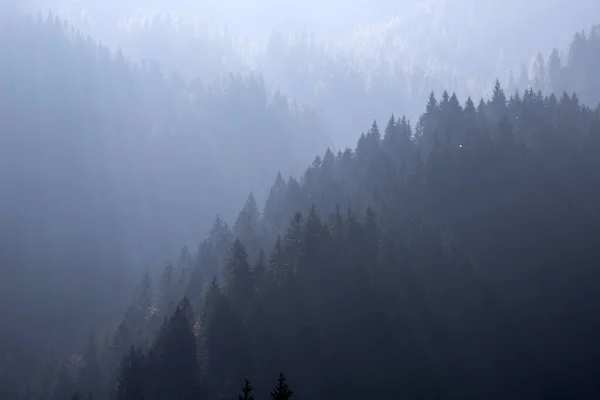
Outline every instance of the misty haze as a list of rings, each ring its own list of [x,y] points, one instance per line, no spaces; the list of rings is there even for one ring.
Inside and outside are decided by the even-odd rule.
[[[352,0],[348,1],[132,0],[8,0],[0,4],[0,400],[142,400],[541,399],[600,399],[600,64],[600,2],[596,0]]]

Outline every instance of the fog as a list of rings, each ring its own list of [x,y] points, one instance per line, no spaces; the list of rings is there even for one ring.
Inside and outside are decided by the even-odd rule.
[[[494,79],[499,78],[507,86],[510,69],[517,75],[522,65],[526,65],[532,75],[532,63],[538,51],[548,56],[554,47],[566,51],[575,33],[589,28],[596,22],[594,16],[598,6],[593,0],[582,0],[574,7],[566,7],[564,1],[476,1],[410,0],[382,2],[319,3],[307,1],[242,3],[230,2],[127,2],[107,6],[104,2],[84,1],[41,2],[32,4],[31,9],[54,9],[76,26],[114,48],[122,48],[131,59],[157,59],[164,70],[181,72],[187,79],[196,77],[211,82],[230,72],[241,73],[258,72],[263,76],[270,93],[277,88],[300,102],[307,102],[322,112],[323,120],[336,148],[352,145],[357,138],[352,128],[370,118],[384,119],[392,112],[403,113],[414,120],[419,116],[430,90],[454,89],[461,98],[469,95],[475,98],[490,95]],[[340,95],[350,89],[357,95]],[[351,109],[351,120],[343,113]],[[357,96],[370,99],[360,102]]]
[[[585,331],[585,317],[595,306],[596,273],[589,266],[600,260],[591,242],[600,229],[596,210],[600,88],[600,3],[596,0],[485,0],[260,1],[125,0],[13,0],[0,6],[0,321],[0,398],[30,399],[65,398],[80,390],[102,399],[116,386],[119,362],[132,344],[144,352],[151,350],[163,318],[190,318],[198,347],[178,354],[198,353],[192,398],[235,398],[244,378],[254,374],[262,392],[284,367],[300,387],[298,398],[363,398],[375,387],[440,398],[506,396],[530,368],[538,375],[528,388],[530,396],[546,394],[557,376],[565,379],[556,387],[569,393],[575,382],[539,350],[549,345],[571,353],[574,371],[585,364],[584,349],[599,354],[582,333],[580,347],[569,347],[559,333],[535,343],[536,331],[564,329],[557,315],[540,312],[548,303],[572,316],[570,333]],[[368,373],[368,365],[392,372],[383,342],[400,349],[394,355],[415,367],[421,379],[398,386],[386,371],[379,379]],[[235,356],[231,347],[250,359],[266,351],[264,368],[245,360],[231,370],[226,367]],[[347,371],[343,361],[352,347],[364,347],[356,372]],[[337,335],[352,329],[353,316],[372,331],[342,340]],[[506,314],[507,329],[494,336],[498,321],[489,319],[496,312]],[[340,383],[346,375],[366,378],[347,392]],[[389,328],[413,346],[396,344],[384,331]],[[262,334],[277,325],[279,341]],[[225,332],[247,332],[253,343]],[[194,309],[190,314],[180,302],[184,295]],[[584,370],[580,388],[596,372]],[[527,358],[527,367],[514,368],[519,357]],[[218,313],[207,304],[220,304]]]

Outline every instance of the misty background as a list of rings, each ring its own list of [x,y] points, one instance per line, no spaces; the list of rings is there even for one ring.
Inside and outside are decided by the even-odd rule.
[[[598,22],[600,5],[596,0],[480,1],[471,0],[329,1],[160,1],[31,0],[6,2],[0,9],[0,188],[0,237],[2,317],[13,322],[5,327],[3,349],[10,359],[22,356],[35,358],[40,352],[58,353],[74,339],[82,343],[90,330],[118,319],[144,271],[158,271],[186,245],[193,251],[213,226],[216,214],[231,226],[250,195],[263,205],[279,172],[287,183],[302,175],[316,156],[352,147],[376,119],[382,127],[391,114],[407,117],[415,127],[432,91],[439,94],[446,90],[475,102],[491,96],[497,77],[508,95],[530,87],[548,93],[577,92],[582,103],[594,108],[600,103],[600,87],[585,74],[571,73],[557,79],[551,60],[562,59],[559,68],[592,71],[599,61],[586,59],[580,68],[572,46],[577,33],[599,34],[591,27]],[[74,332],[72,336],[62,334],[66,327]],[[40,302],[46,311],[39,314]]]
[[[576,7],[568,7],[564,1],[472,1],[416,0],[337,3],[259,1],[255,3],[235,2],[195,2],[129,1],[117,2],[33,0],[25,2],[9,2],[7,12],[29,13],[32,19],[56,18],[67,23],[66,32],[55,32],[63,43],[54,53],[50,50],[55,43],[46,38],[48,47],[26,36],[5,37],[6,46],[21,44],[14,54],[20,57],[40,49],[56,69],[52,89],[60,91],[67,86],[86,95],[86,88],[67,72],[57,57],[82,57],[81,49],[92,40],[105,46],[103,57],[115,56],[114,67],[123,69],[117,90],[137,90],[149,80],[154,87],[143,92],[123,94],[124,107],[136,106],[141,125],[138,141],[153,138],[148,150],[153,157],[162,157],[169,172],[161,171],[163,183],[154,182],[159,193],[141,198],[150,203],[158,196],[174,196],[164,208],[180,210],[187,221],[172,222],[173,215],[145,230],[160,236],[163,249],[151,254],[143,243],[132,259],[137,265],[169,257],[184,243],[194,243],[206,230],[207,221],[198,215],[221,213],[227,220],[233,217],[246,194],[253,190],[261,203],[278,169],[285,175],[300,173],[313,157],[329,147],[334,151],[353,145],[372,120],[384,121],[393,113],[406,116],[415,124],[431,91],[455,91],[460,99],[471,95],[475,102],[489,95],[497,77],[509,93],[530,85],[547,93],[549,77],[539,77],[539,63],[545,68],[554,47],[565,61],[574,33],[591,29],[599,5],[593,0],[579,0]],[[251,107],[265,107],[277,114],[276,107],[290,107],[303,115],[303,126],[276,145],[268,138],[263,148],[252,148],[239,143],[241,155],[231,154],[231,162],[219,153],[222,145],[235,145],[243,126],[257,121],[236,122],[239,133],[232,133],[213,112],[214,121],[202,123],[186,119],[193,110],[182,111],[182,107],[200,107],[199,91],[211,94],[213,85],[226,96],[237,96],[236,90],[248,91],[248,118],[253,119]],[[211,138],[212,144],[177,150],[157,144],[165,134],[178,136],[183,131],[194,131],[195,141]],[[584,103],[595,106],[600,99],[584,82],[566,91],[576,91]],[[223,164],[217,169],[210,163],[192,173],[179,162],[217,157]],[[193,183],[210,186],[215,180],[222,195],[208,196]],[[49,73],[42,59],[31,73],[39,80]],[[279,163],[268,148],[282,148],[287,154]],[[234,177],[245,158],[251,164],[240,169],[255,178]],[[175,186],[171,179],[179,174],[193,174]],[[11,57],[16,72],[24,74],[16,58]],[[131,124],[132,117],[121,110],[124,124]],[[131,207],[142,213],[138,200],[131,199]],[[229,140],[210,130],[229,131]],[[149,220],[159,218],[149,204]],[[133,147],[131,157],[141,157],[138,147]],[[82,98],[83,104],[97,110],[97,106]],[[225,174],[226,180],[214,178],[215,174]],[[189,204],[189,208],[176,206],[174,202]],[[123,201],[116,201],[114,207],[122,207]],[[202,157],[192,152],[208,152]],[[139,186],[127,184],[129,191]],[[214,204],[205,209],[204,202]],[[81,63],[95,62],[88,58]]]
[[[264,77],[269,94],[278,88],[290,98],[313,105],[320,113],[334,145],[339,148],[354,144],[357,135],[352,129],[370,118],[384,119],[392,112],[402,112],[414,120],[418,117],[430,91],[454,90],[462,99],[469,95],[475,98],[490,95],[495,78],[500,78],[505,86],[509,86],[509,71],[513,70],[515,82],[524,64],[532,78],[535,55],[539,52],[547,56],[555,48],[566,51],[574,34],[592,26],[597,5],[593,0],[580,0],[574,8],[559,0],[541,2],[499,1],[480,2],[467,0],[456,3],[440,0],[405,0],[401,1],[352,2],[341,5],[332,2],[320,3],[308,1],[239,3],[235,2],[125,2],[109,6],[91,1],[32,2],[28,10],[53,10],[83,32],[88,33],[113,49],[121,48],[130,60],[157,59],[164,71],[181,73],[186,79],[199,78],[206,82],[212,82],[229,73],[257,73]]]

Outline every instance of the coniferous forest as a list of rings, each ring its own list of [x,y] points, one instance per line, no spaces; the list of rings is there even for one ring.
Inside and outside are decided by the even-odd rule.
[[[164,72],[158,62],[138,62],[87,37],[52,13],[48,16],[4,18],[0,23],[0,205],[0,399],[223,400],[452,399],[592,399],[600,397],[600,105],[600,28],[576,34],[568,50],[536,55],[532,72],[493,81],[491,94],[461,97],[453,90],[430,91],[418,119],[399,110],[384,120],[365,120],[355,128],[356,145],[335,148],[318,107],[300,103],[267,85],[260,74],[231,74],[214,84]]]

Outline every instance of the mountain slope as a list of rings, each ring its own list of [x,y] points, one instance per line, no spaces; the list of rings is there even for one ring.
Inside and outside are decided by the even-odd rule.
[[[215,212],[231,218],[239,206],[239,199],[253,189],[259,199],[264,199],[276,167],[286,165],[288,174],[299,171],[316,151],[329,143],[311,109],[290,103],[281,93],[269,100],[262,79],[257,76],[233,76],[217,85],[188,82],[176,74],[166,77],[157,64],[130,64],[120,52],[115,53],[74,32],[70,26],[51,15],[47,19],[15,18],[0,21],[0,57],[4,62],[0,75],[0,184],[4,190],[0,202],[0,263],[11,280],[0,279],[2,305],[21,304],[19,310],[2,309],[3,327],[0,334],[10,354],[20,360],[47,358],[46,348],[61,352],[86,336],[85,332],[119,315],[131,287],[131,276],[137,276],[143,268],[154,268],[175,253],[181,243],[193,240],[210,227]],[[24,377],[38,373],[26,363],[12,369]]]
[[[184,300],[188,323],[198,342],[186,351],[198,355],[201,371],[192,382],[203,387],[208,399],[235,395],[245,376],[251,378],[258,393],[267,393],[276,370],[285,370],[298,396],[318,399],[357,398],[527,398],[547,396],[593,398],[598,394],[597,380],[600,370],[592,365],[599,352],[595,339],[600,328],[594,321],[598,300],[600,254],[594,240],[600,233],[597,155],[600,150],[600,110],[580,106],[576,96],[543,97],[530,90],[507,99],[498,83],[491,98],[476,107],[469,98],[462,106],[454,95],[443,94],[439,102],[433,95],[414,130],[406,118],[392,119],[381,132],[376,123],[358,142],[356,149],[316,158],[300,181],[277,179],[261,214],[251,196],[231,230],[219,219],[193,259],[185,248],[178,262],[167,265],[152,300],[154,313],[143,322],[131,312],[124,317],[123,326],[144,328],[127,339],[143,349],[163,317],[172,313],[177,299],[187,294],[193,308]],[[154,380],[152,369],[144,369],[139,389],[151,394]],[[130,310],[142,310],[149,292],[142,291]],[[192,371],[183,367],[164,373],[176,379]],[[159,339],[147,349],[150,358],[162,345]],[[168,336],[170,321],[159,331]]]

